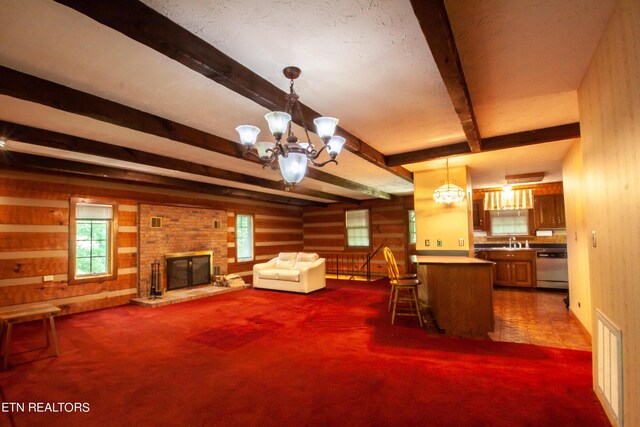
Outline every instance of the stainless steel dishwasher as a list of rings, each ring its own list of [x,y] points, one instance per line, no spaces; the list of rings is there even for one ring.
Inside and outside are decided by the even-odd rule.
[[[541,251],[537,252],[536,264],[537,284],[537,288],[568,289],[568,267],[567,254],[566,250],[558,250],[554,251]]]

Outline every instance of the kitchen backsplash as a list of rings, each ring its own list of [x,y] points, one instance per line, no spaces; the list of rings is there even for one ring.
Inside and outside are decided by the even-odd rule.
[[[553,235],[551,236],[515,236],[516,240],[523,243],[528,240],[530,244],[549,244],[553,243],[558,244],[566,244],[567,241],[566,230],[554,230]],[[509,244],[509,236],[486,236],[486,232],[482,234],[477,232],[474,235],[474,243],[479,244]]]

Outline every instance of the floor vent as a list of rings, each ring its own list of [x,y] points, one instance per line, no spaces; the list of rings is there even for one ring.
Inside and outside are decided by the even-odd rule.
[[[602,395],[605,399],[610,411],[614,416],[618,426],[623,427],[623,395],[622,372],[622,339],[621,330],[614,325],[600,310],[596,310],[597,320],[597,355],[596,353],[598,368],[598,388]]]

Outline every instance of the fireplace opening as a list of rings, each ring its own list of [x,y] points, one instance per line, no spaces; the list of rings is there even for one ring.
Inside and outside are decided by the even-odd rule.
[[[193,253],[167,254],[165,258],[167,285],[167,291],[207,284],[211,284],[212,270],[212,252],[195,252]]]

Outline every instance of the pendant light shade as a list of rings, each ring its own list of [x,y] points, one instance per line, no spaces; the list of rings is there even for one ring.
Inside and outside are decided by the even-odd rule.
[[[455,180],[449,179],[449,174],[448,159],[446,160],[447,180],[442,181],[442,185],[435,190],[433,196],[435,202],[439,204],[449,204],[462,202],[465,198],[465,193],[463,189],[455,184]]]
[[[463,201],[465,197],[465,194],[461,187],[454,184],[449,183],[445,183],[434,191],[434,195],[433,196],[436,203],[442,204],[446,204],[457,203]]]

